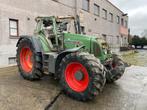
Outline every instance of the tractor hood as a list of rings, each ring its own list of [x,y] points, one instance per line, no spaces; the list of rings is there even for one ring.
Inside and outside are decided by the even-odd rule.
[[[85,49],[85,51],[95,55],[97,57],[102,61],[103,61],[107,58],[107,54],[108,46],[107,42],[101,38],[100,38],[93,36],[83,35],[79,34],[65,33],[64,34],[64,45],[66,49],[69,49],[77,47],[84,45],[85,47],[84,51]]]
[[[80,38],[89,40],[91,38],[97,38],[94,36],[85,35],[79,34],[67,33],[64,33],[64,36],[67,37],[82,37]]]
[[[90,36],[78,34],[66,33],[64,33],[64,40],[65,48],[73,48],[78,47],[84,45],[87,52],[88,50],[90,53],[91,47],[91,39],[94,37]]]

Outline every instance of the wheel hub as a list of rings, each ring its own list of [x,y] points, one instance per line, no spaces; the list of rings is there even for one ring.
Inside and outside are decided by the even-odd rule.
[[[76,80],[80,81],[84,78],[84,74],[80,71],[77,71],[74,76],[75,76]]]
[[[68,64],[65,70],[65,78],[66,82],[71,89],[77,92],[82,92],[86,90],[88,86],[90,79],[89,80],[89,75],[86,68],[80,63],[78,62],[73,62],[69,64]]]

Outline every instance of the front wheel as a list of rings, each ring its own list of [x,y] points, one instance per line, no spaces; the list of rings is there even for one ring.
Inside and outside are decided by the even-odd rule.
[[[105,66],[107,70],[105,71],[107,71],[106,74],[106,79],[108,83],[112,83],[121,78],[124,73],[125,69],[125,65],[123,61],[119,58],[118,57],[117,55],[113,55],[112,59],[111,59],[105,63],[107,63]]]
[[[91,99],[93,99],[95,95],[99,94],[102,90],[105,84],[105,75],[103,72],[103,66],[94,56],[87,53],[73,53],[66,55],[64,59],[61,61],[59,70],[61,75],[60,79],[60,83],[65,93],[69,96],[73,98],[78,100],[85,101]]]

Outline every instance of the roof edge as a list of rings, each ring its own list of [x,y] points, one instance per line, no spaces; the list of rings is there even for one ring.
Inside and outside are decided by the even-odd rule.
[[[124,12],[111,2],[112,1],[106,0],[107,2],[111,4],[111,5],[117,9],[123,14],[126,14]]]

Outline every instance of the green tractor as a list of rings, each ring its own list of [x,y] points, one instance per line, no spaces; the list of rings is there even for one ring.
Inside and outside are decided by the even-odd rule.
[[[59,16],[61,17],[50,16],[52,17],[37,17],[36,19],[37,25],[33,36],[26,36],[28,35],[21,36],[17,43],[17,62],[20,74],[23,78],[31,81],[41,79],[45,75],[53,75],[59,82],[65,94],[75,99],[79,100],[84,101],[92,99],[101,92],[106,82],[110,82],[111,83],[119,79],[123,75],[125,68],[123,61],[116,55],[112,54],[109,49],[106,42],[103,41],[103,40],[93,36],[82,35],[80,25],[79,17],[65,16],[66,17]],[[69,33],[71,32],[76,34]]]

